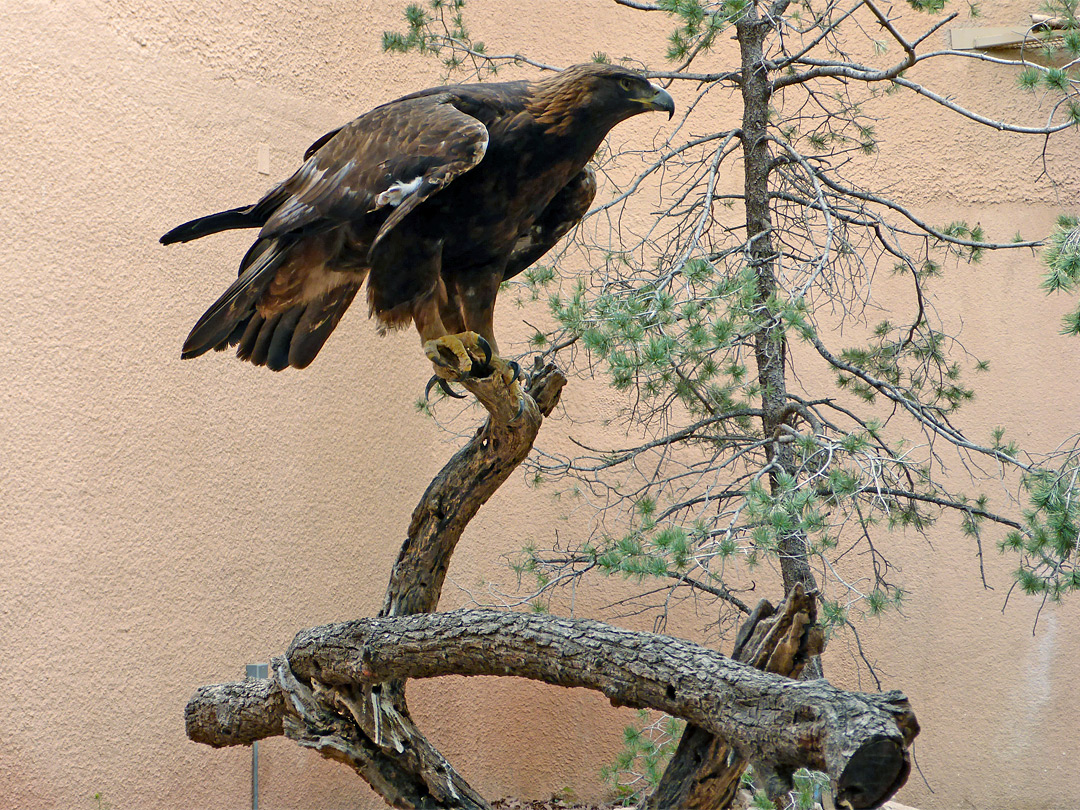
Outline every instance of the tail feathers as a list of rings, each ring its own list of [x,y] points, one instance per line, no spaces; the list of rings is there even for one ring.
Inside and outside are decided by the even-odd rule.
[[[362,283],[362,278],[353,283],[340,286],[305,304],[299,304],[281,313],[276,313],[265,317],[254,309],[249,316],[236,325],[230,335],[213,347],[217,350],[223,350],[231,346],[237,346],[237,356],[258,366],[265,366],[276,372],[290,366],[298,369],[307,367],[314,359],[354,298]]]
[[[220,298],[208,309],[192,329],[183,347],[181,357],[185,359],[199,356],[223,342],[228,342],[240,323],[248,320],[254,311],[256,304],[289,254],[292,242],[282,239],[258,240],[246,256],[239,276]]]
[[[189,241],[226,230],[260,227],[264,224],[261,217],[254,213],[256,206],[245,206],[198,218],[178,226],[162,236],[159,241],[163,244],[170,244]]]

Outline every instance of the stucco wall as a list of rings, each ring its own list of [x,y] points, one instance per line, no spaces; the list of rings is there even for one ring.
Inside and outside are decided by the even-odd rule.
[[[412,507],[454,442],[411,407],[430,371],[411,333],[379,338],[359,307],[349,314],[310,370],[275,374],[218,355],[181,363],[178,349],[190,325],[230,279],[248,237],[229,233],[180,249],[158,246],[157,236],[188,217],[251,201],[292,168],[311,140],[378,102],[438,81],[437,63],[379,53],[381,30],[398,26],[401,2],[270,0],[223,5],[186,0],[6,0],[0,31],[0,279],[0,493],[0,635],[4,651],[0,716],[0,808],[55,808],[124,808],[241,808],[249,805],[250,751],[212,751],[184,739],[182,706],[196,685],[242,677],[244,665],[281,652],[297,629],[375,612]],[[907,691],[924,726],[915,753],[933,793],[916,774],[898,798],[920,807],[1042,808],[1067,806],[1080,791],[1077,603],[1047,607],[1033,632],[1036,603],[1015,594],[1002,614],[1012,561],[989,554],[985,592],[970,542],[944,523],[931,540],[899,536],[888,541],[912,594],[903,617],[864,629],[864,639],[890,687]],[[567,786],[586,798],[597,796],[597,768],[612,759],[629,716],[592,693],[496,679],[445,679],[410,685],[411,705],[421,725],[485,795],[543,796]],[[1067,301],[1042,296],[1033,258],[1012,256],[957,270],[939,289],[942,313],[963,306],[963,342],[993,364],[964,423],[977,436],[997,423],[1024,419],[1020,442],[1042,448],[1080,423],[1077,342],[1056,335]],[[882,127],[881,176],[932,222],[967,217],[999,237],[1045,233],[1057,208],[1073,209],[1080,184],[1073,164],[1062,190],[1032,183],[1039,148],[937,116],[914,100]],[[634,15],[606,0],[471,0],[474,30],[494,53],[521,49],[552,63],[584,61],[597,49],[659,63],[668,26],[662,15]],[[517,477],[487,506],[463,539],[449,576],[463,588],[509,579],[500,556],[582,524]],[[271,810],[380,806],[353,773],[278,738],[262,743],[262,806]],[[1012,120],[1024,118],[1029,100],[1013,89],[1010,72],[972,63],[936,75],[940,87]],[[567,393],[567,411],[589,421],[617,405],[618,394],[577,381]],[[847,644],[836,644],[825,663],[834,682],[864,689]],[[987,24],[1016,22],[1030,4],[1005,0],[983,5]],[[525,337],[521,312],[506,306],[498,312],[500,335]],[[1068,134],[1053,156],[1067,166],[1077,140]],[[270,175],[257,172],[259,145],[269,148]],[[461,605],[466,596],[450,584],[443,605]],[[556,418],[545,432],[569,430]]]

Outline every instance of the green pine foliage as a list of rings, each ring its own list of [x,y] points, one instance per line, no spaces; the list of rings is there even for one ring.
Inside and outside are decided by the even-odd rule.
[[[1052,601],[1060,601],[1066,594],[1080,589],[1080,500],[1077,496],[1080,477],[1080,464],[1074,456],[1058,470],[1038,469],[1026,475],[1022,484],[1029,495],[1030,505],[1023,513],[1023,528],[1009,533],[999,546],[1002,550],[1019,554],[1022,563],[1016,572],[1017,582],[1025,593],[1043,596]]]
[[[1076,216],[1061,216],[1058,221],[1056,230],[1050,237],[1049,244],[1044,253],[1044,260],[1048,269],[1044,277],[1042,286],[1049,293],[1065,292],[1070,293],[1080,290],[1080,225]],[[1080,306],[1076,310],[1064,317],[1062,333],[1080,337]]]
[[[428,0],[427,7],[413,2],[404,9],[405,31],[385,31],[382,36],[382,47],[384,51],[402,53],[414,52],[440,57],[448,74],[464,65],[468,58],[475,69],[484,64],[485,46],[483,42],[473,41],[466,25],[463,11],[467,0]],[[491,75],[497,72],[497,66],[488,64],[485,71]]]
[[[602,768],[601,777],[608,785],[614,797],[624,804],[637,804],[659,784],[663,771],[674,752],[685,725],[685,721],[640,709],[635,722],[625,728],[623,736],[624,747],[611,764]]]

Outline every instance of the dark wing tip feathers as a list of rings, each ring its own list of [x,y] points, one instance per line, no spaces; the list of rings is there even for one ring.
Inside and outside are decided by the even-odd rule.
[[[242,261],[240,275],[209,309],[200,318],[190,332],[182,350],[182,357],[196,357],[213,348],[231,336],[239,323],[248,319],[255,309],[256,303],[273,279],[275,273],[289,255],[292,240],[257,240]]]
[[[227,335],[215,341],[215,337],[224,334],[224,326],[213,333],[203,332],[197,337],[201,322],[192,331],[181,353],[182,360],[197,357],[212,349],[220,351],[236,345],[239,359],[277,371],[290,367],[301,369],[310,365],[350,304],[361,286],[362,279],[333,290],[306,304],[301,304],[265,319],[252,305],[234,324]]]

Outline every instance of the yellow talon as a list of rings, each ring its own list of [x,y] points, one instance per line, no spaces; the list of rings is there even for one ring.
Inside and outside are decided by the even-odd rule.
[[[518,402],[518,412],[511,421],[516,421],[524,410],[524,403],[521,385],[522,373],[519,365],[513,361],[507,361],[493,354],[491,346],[482,336],[473,331],[444,336],[427,341],[422,345],[426,355],[433,364],[435,376],[428,382],[425,398],[438,383],[448,395],[461,398],[446,385],[448,381],[459,382],[469,378],[484,378],[497,375],[506,387],[511,397]]]
[[[490,373],[486,368],[492,360],[491,348],[483,337],[474,332],[466,332],[453,335],[447,335],[425,342],[423,347],[426,355],[435,366],[435,374],[445,380],[459,380],[470,375],[477,376],[477,372],[482,369]]]

